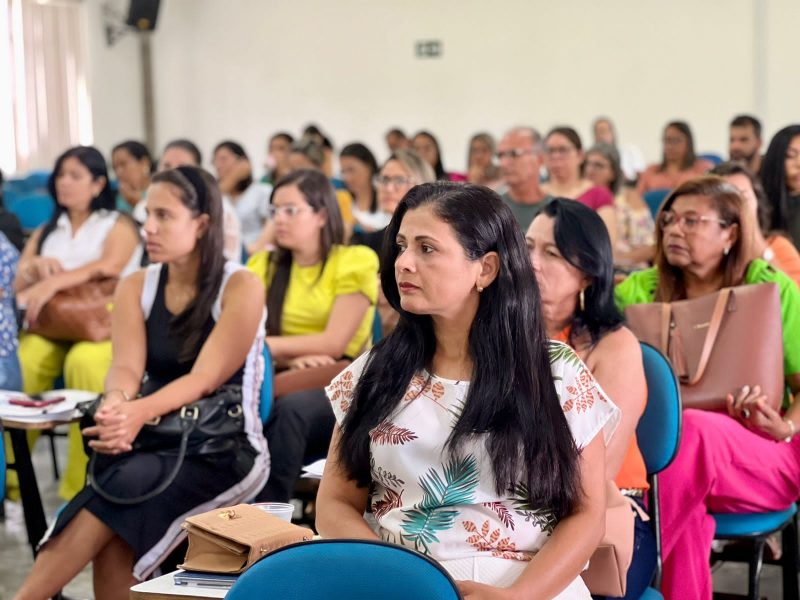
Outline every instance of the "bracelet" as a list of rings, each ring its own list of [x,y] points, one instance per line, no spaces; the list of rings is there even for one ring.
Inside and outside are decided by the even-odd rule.
[[[118,388],[116,389],[109,390],[105,392],[104,392],[103,396],[104,398],[109,394],[115,392],[116,392],[120,393],[126,402],[131,400],[130,396],[129,395],[125,390]]]
[[[789,425],[790,433],[783,441],[788,443],[792,441],[793,437],[797,434],[795,423],[790,419],[784,416],[783,421]]]

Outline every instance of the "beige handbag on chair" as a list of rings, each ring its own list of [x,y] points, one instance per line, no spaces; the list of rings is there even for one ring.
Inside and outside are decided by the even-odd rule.
[[[759,385],[773,408],[779,408],[785,393],[781,308],[777,284],[765,283],[727,288],[695,299],[671,302],[631,305],[624,310],[628,326],[639,339],[659,349],[669,360],[681,384],[682,407],[726,411],[725,396],[744,386]]]
[[[622,597],[626,594],[627,573],[632,561],[634,537],[635,514],[630,500],[623,495],[613,481],[607,481],[606,497],[607,501],[604,536],[591,558],[588,568],[582,573],[582,578],[592,594],[615,597]]]

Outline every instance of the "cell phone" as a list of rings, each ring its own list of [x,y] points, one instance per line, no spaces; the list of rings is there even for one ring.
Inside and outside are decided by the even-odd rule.
[[[13,398],[9,400],[9,404],[18,406],[36,408],[41,408],[56,404],[64,401],[67,398],[63,396],[57,396],[45,399],[37,395],[35,395],[28,398]]]

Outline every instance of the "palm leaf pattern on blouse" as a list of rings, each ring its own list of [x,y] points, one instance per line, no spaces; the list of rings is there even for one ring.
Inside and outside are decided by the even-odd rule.
[[[549,345],[549,359],[551,363],[563,360],[572,366],[578,367],[582,364],[579,358],[572,348],[565,344],[554,340],[550,340]]]
[[[534,506],[531,502],[529,489],[527,485],[521,482],[513,485],[509,491],[511,501],[514,507],[514,511],[521,516],[523,516],[526,522],[530,522],[535,526],[539,527],[546,535],[551,535],[557,523],[557,519],[552,511]]]
[[[423,491],[423,500],[413,507],[402,511],[404,517],[401,526],[403,540],[414,544],[416,550],[430,556],[430,544],[440,542],[436,533],[452,528],[459,513],[455,506],[475,503],[474,494],[479,482],[479,472],[476,458],[471,454],[464,457],[452,457],[444,467],[443,476],[434,468],[430,468],[426,474],[419,479],[419,484]]]

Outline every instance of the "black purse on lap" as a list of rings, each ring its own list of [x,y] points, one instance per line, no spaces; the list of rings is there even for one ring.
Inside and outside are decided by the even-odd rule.
[[[145,494],[134,497],[123,497],[114,495],[103,489],[98,482],[96,473],[98,454],[92,450],[87,472],[87,483],[99,496],[115,504],[130,505],[142,503],[159,495],[174,482],[183,464],[185,457],[219,453],[231,449],[236,442],[235,438],[244,432],[244,420],[241,385],[226,385],[218,389],[213,395],[202,398],[145,424],[134,441],[132,452],[144,452],[177,457],[173,468],[159,485]],[[102,400],[100,395],[87,410],[81,422],[81,428],[94,424],[94,415]]]

